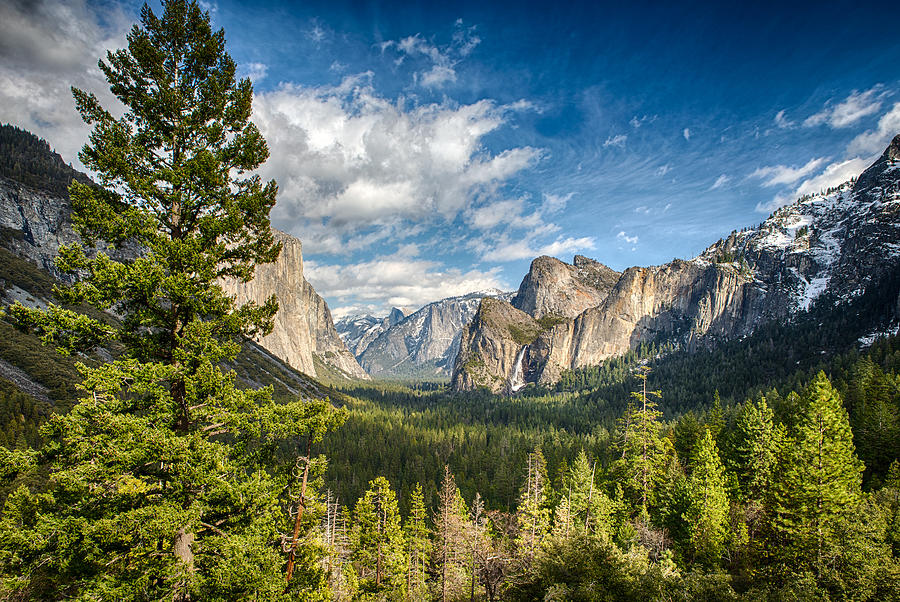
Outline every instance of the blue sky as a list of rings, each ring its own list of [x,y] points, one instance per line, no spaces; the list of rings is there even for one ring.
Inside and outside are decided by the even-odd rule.
[[[442,297],[491,287],[515,289],[533,257],[547,253],[568,261],[578,252],[620,269],[692,256],[731,230],[760,223],[775,207],[857,175],[900,129],[900,8],[891,3],[569,3],[565,5],[485,2],[405,3],[369,2],[205,2],[215,26],[225,28],[230,53],[255,84],[254,118],[269,141],[272,157],[261,172],[281,185],[273,223],[303,240],[306,275],[338,315],[353,312],[385,313],[391,305],[415,307]],[[0,119],[34,130],[72,161],[87,132],[73,111],[68,85],[104,90],[95,63],[105,48],[119,48],[140,7],[135,3],[44,0],[38,3],[0,2]]]

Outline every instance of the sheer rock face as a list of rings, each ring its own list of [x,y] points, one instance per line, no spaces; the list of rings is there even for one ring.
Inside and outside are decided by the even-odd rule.
[[[318,376],[314,359],[314,355],[330,366],[340,370],[350,377],[367,379],[368,375],[362,369],[340,338],[333,324],[331,313],[326,303],[305,279],[303,273],[302,246],[300,240],[274,229],[276,240],[282,243],[282,251],[275,263],[257,266],[254,279],[247,283],[231,281],[224,283],[225,290],[236,297],[238,303],[252,301],[262,304],[273,293],[277,298],[279,305],[272,333],[259,340],[261,345],[293,367],[307,374]]]
[[[71,218],[71,205],[68,198],[62,199],[52,194],[23,186],[16,182],[5,178],[0,178],[0,226],[20,234],[20,236],[6,237],[5,245],[38,265],[58,278],[62,276],[53,263],[60,246],[75,242],[80,239],[72,227]]]
[[[227,283],[225,289],[237,295],[239,303],[251,299],[261,303],[272,294],[276,294],[280,307],[273,332],[261,341],[263,346],[293,367],[310,375],[316,376],[313,354],[318,355],[326,363],[355,378],[368,378],[337,335],[326,303],[304,279],[300,241],[276,230],[276,236],[283,244],[282,254],[274,264],[259,266],[254,280],[247,284]],[[26,187],[8,179],[0,178],[0,227],[7,229],[3,245],[27,258],[59,279],[68,280],[68,275],[59,273],[54,263],[59,247],[80,240],[71,223],[72,206],[69,199]],[[125,249],[114,255],[135,257],[139,254],[139,248]]]
[[[572,267],[551,258],[537,258],[512,304],[542,319],[543,329],[522,355],[523,374],[527,382],[549,383],[558,380],[563,370],[595,365],[646,342],[673,342],[689,349],[749,334],[765,321],[784,320],[818,302],[838,304],[864,293],[866,288],[900,266],[900,135],[896,136],[880,158],[853,183],[847,183],[780,208],[758,227],[735,231],[691,260],[675,260],[661,266],[628,268],[610,288],[594,287],[602,297],[599,303],[577,310],[583,289],[573,284]],[[509,381],[516,366],[509,363],[509,336],[476,320],[465,333],[453,380],[454,389],[463,390],[486,384]],[[475,379],[471,367],[479,368]],[[573,319],[562,320],[577,311]]]
[[[522,349],[536,340],[542,329],[541,325],[529,315],[517,309],[504,300],[487,297],[482,299],[473,321],[462,330],[460,347],[454,366],[452,384],[453,390],[471,390],[485,386],[493,392],[509,391],[517,370],[517,360],[523,363],[519,368],[525,373],[527,358],[520,356]]]
[[[598,364],[604,360],[621,354],[642,342],[677,340],[690,347],[705,337],[727,338],[747,334],[764,318],[776,317],[779,312],[764,303],[765,297],[749,275],[730,265],[677,260],[663,266],[646,268],[630,268],[625,271],[614,289],[600,306],[586,310],[573,321],[557,325],[543,337],[543,347],[547,349],[539,377],[540,382],[549,383],[558,380],[563,370]]]
[[[546,316],[574,318],[586,309],[597,306],[604,300],[619,278],[619,273],[600,263],[582,256],[575,256],[572,266],[552,257],[542,256],[533,260],[529,271],[524,278],[515,297],[511,300],[513,306],[537,319]]]

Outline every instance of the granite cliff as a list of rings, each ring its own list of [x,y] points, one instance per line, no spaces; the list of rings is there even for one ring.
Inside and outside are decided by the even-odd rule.
[[[279,305],[272,332],[258,341],[261,345],[293,367],[307,374],[319,377],[325,376],[317,365],[317,360],[349,377],[364,379],[369,378],[340,338],[334,326],[330,310],[324,300],[304,278],[301,240],[274,229],[276,240],[282,243],[282,251],[276,262],[258,266],[253,280],[247,283],[232,281],[225,282],[223,288],[235,296],[239,304],[250,300],[261,304],[272,294],[276,295]]]

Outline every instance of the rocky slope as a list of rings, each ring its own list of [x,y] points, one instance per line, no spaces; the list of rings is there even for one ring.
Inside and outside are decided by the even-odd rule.
[[[900,263],[900,134],[878,160],[855,181],[817,195],[811,195],[777,211],[759,226],[733,233],[691,260],[676,260],[661,266],[628,268],[598,305],[586,308],[573,319],[547,324],[534,340],[515,353],[519,359],[509,363],[509,346],[515,342],[504,329],[475,322],[465,336],[452,382],[458,391],[482,385],[501,391],[504,383],[517,382],[516,372],[521,372],[525,382],[554,382],[564,370],[596,364],[631,349],[642,342],[671,341],[688,348],[748,334],[765,321],[787,319],[822,298],[823,303],[840,303],[861,294],[866,288]],[[518,297],[543,301],[518,302],[534,317],[545,317],[570,306],[571,294],[557,302],[545,295],[522,296]],[[548,282],[528,282],[530,289],[551,291],[559,288],[559,267],[547,277],[545,268],[533,268],[524,282],[547,278]],[[509,319],[521,320],[521,316],[506,315]]]
[[[511,302],[513,306],[537,319],[547,316],[555,316],[573,318],[588,308],[597,306],[604,300],[619,278],[619,273],[596,261],[576,254],[571,265],[552,257],[542,256],[535,259]]]
[[[499,291],[486,291],[457,297],[453,297],[434,302],[405,317],[382,332],[358,354],[359,363],[374,377],[432,378],[446,378],[450,376],[459,348],[461,334],[464,326],[472,320],[482,299],[491,296],[509,299],[510,294]]]
[[[282,254],[274,264],[259,266],[255,279],[248,284],[226,283],[225,287],[242,301],[250,300],[263,301],[273,293],[278,296],[280,307],[273,332],[261,342],[268,350],[294,368],[312,376],[322,377],[321,372],[337,370],[342,375],[353,378],[369,378],[336,333],[327,304],[304,278],[301,245],[298,239],[276,231],[276,236],[283,244]],[[24,185],[17,181],[0,176],[0,244],[36,264],[57,278],[65,278],[55,267],[54,260],[60,246],[77,241],[78,237],[71,224],[71,204],[68,197]],[[46,161],[61,162],[57,154],[46,156]],[[137,255],[139,249],[125,249],[124,254]],[[85,177],[68,167],[73,177]]]
[[[480,387],[486,387],[495,392],[514,393],[525,383],[525,366],[528,360],[524,357],[529,345],[542,333],[542,326],[528,314],[517,309],[503,299],[485,298],[481,302],[471,323],[462,329],[459,352],[456,356],[451,384],[454,390],[469,390]]]

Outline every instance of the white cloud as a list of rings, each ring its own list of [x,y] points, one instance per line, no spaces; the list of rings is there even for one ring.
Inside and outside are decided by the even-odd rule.
[[[328,37],[328,32],[317,22],[313,22],[312,26],[305,32],[305,36],[315,44],[318,46]]]
[[[776,115],[774,119],[776,126],[782,129],[787,129],[793,127],[795,123],[787,119],[785,115],[786,111],[781,109]]]
[[[790,193],[776,195],[772,200],[766,203],[757,203],[756,211],[767,213],[771,212],[778,208],[791,203],[803,195],[818,193],[843,183],[858,175],[867,168],[870,161],[856,157],[847,160],[831,163],[819,174],[802,182]]]
[[[653,123],[658,117],[658,115],[644,115],[639,117],[635,114],[629,122],[631,126],[635,129],[639,128],[646,123]]]
[[[212,15],[216,14],[218,10],[218,6],[216,2],[204,0],[199,0],[198,4],[203,11],[208,12]]]
[[[266,64],[258,62],[252,62],[242,68],[239,77],[247,77],[255,84],[263,80],[267,75],[268,71],[268,67]]]
[[[606,148],[612,146],[620,148],[624,147],[627,140],[627,135],[619,134],[620,135],[612,136],[608,137],[606,141],[603,143],[603,147]]]
[[[637,235],[631,236],[627,235],[625,231],[621,231],[617,234],[616,238],[629,244],[634,245],[638,244],[639,238]]]
[[[115,113],[124,110],[109,91],[109,85],[97,67],[98,59],[106,56],[106,51],[126,46],[125,35],[132,24],[132,17],[125,14],[120,6],[95,7],[85,0],[46,0],[42,2],[0,2],[0,122],[8,122],[28,130],[46,139],[64,158],[81,168],[76,155],[87,139],[91,128],[84,123],[74,107],[70,86],[74,86],[96,94],[103,105]]]
[[[849,145],[847,150],[848,154],[859,154],[868,155],[881,153],[887,146],[895,135],[900,134],[900,102],[894,104],[892,108],[879,119],[877,126],[874,130],[869,130],[855,137]]]
[[[500,279],[500,267],[485,271],[448,269],[437,262],[413,258],[399,253],[355,264],[326,265],[311,261],[305,262],[304,273],[317,292],[332,300],[335,306],[333,313],[339,316],[348,314],[358,307],[364,307],[376,315],[385,313],[393,306],[418,308],[430,302],[447,297],[507,286]]]
[[[495,201],[478,207],[472,208],[467,211],[466,220],[470,225],[480,230],[489,230],[503,224],[507,224],[517,228],[533,227],[541,223],[541,217],[538,211],[525,216],[525,199],[520,198]]]
[[[665,176],[672,169],[670,165],[668,163],[664,165],[659,167],[656,171],[656,175],[661,176]]]
[[[723,186],[729,182],[731,178],[724,174],[719,176],[709,190],[714,190],[719,188]]]
[[[823,156],[809,161],[808,163],[800,167],[793,167],[782,165],[761,167],[755,170],[749,177],[761,178],[764,179],[763,186],[769,187],[783,185],[789,185],[807,176],[824,164],[826,160]]]
[[[823,109],[807,118],[803,123],[806,128],[826,123],[832,128],[843,128],[852,125],[864,117],[877,112],[881,108],[883,94],[882,92],[883,86],[878,85],[864,92],[853,91],[844,101],[832,106],[827,103]]]
[[[689,128],[684,128],[682,134],[685,140],[688,141],[690,140],[692,134]]]
[[[496,189],[514,175],[536,163],[542,152],[530,147],[516,147],[492,155],[482,145],[482,137],[504,126],[515,111],[528,109],[528,103],[500,106],[486,99],[470,105],[458,105],[450,101],[406,108],[402,100],[395,102],[375,94],[368,73],[345,78],[339,86],[315,88],[287,85],[255,97],[253,118],[270,145],[270,159],[261,170],[262,176],[277,179],[281,191],[272,217],[279,227],[297,234],[317,252],[340,247],[339,243],[367,228],[379,228],[405,220],[421,223],[452,219],[462,211],[501,200]]]
[[[451,67],[444,65],[434,65],[431,69],[418,75],[417,80],[422,86],[431,88],[440,87],[447,83],[455,82],[457,78],[456,71]]]

